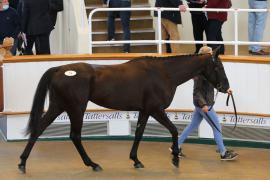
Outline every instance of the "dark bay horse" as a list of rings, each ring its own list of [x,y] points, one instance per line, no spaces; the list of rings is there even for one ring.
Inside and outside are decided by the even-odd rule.
[[[81,133],[84,113],[89,100],[101,106],[117,110],[130,111],[139,111],[139,115],[135,135],[135,139],[130,153],[130,157],[134,162],[134,168],[142,168],[145,166],[138,160],[137,153],[138,147],[144,131],[149,116],[151,116],[168,129],[172,135],[172,143],[173,155],[172,162],[177,168],[179,165],[179,160],[178,155],[179,151],[177,142],[178,134],[177,129],[165,114],[165,110],[170,104],[174,96],[177,86],[189,80],[200,73],[221,92],[225,92],[230,87],[222,63],[216,55],[216,50],[213,54],[195,55],[187,55],[164,57],[141,57],[119,65],[93,65],[85,63],[78,63],[60,66],[51,68],[44,73],[38,85],[34,98],[28,126],[29,139],[25,149],[20,157],[21,161],[18,166],[21,172],[25,173],[26,161],[37,139],[42,133],[54,120],[57,116],[66,111],[70,119],[71,124],[70,137],[86,166],[91,166],[95,172],[103,169],[90,159],[81,143]],[[47,92],[49,92],[49,106],[47,112],[44,114],[44,103]]]

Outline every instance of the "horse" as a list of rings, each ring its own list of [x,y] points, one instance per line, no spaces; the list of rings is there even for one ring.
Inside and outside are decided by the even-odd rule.
[[[84,113],[87,107],[88,101],[107,108],[125,111],[138,111],[139,113],[135,136],[129,157],[134,163],[134,168],[144,168],[143,163],[138,159],[137,152],[145,127],[150,115],[154,118],[161,124],[168,129],[172,136],[172,162],[175,167],[179,167],[179,150],[177,141],[178,133],[177,129],[167,116],[165,110],[172,101],[177,87],[197,75],[202,75],[219,91],[225,93],[229,87],[229,83],[222,63],[217,54],[217,50],[214,50],[212,54],[194,55],[180,55],[164,57],[140,57],[121,64],[113,65],[97,65],[85,63],[74,63],[50,68],[43,74],[38,84],[33,101],[32,107],[27,128],[27,134],[30,134],[27,145],[20,157],[19,169],[22,173],[26,173],[26,162],[33,147],[37,139],[42,133],[59,115],[65,111],[68,115],[71,123],[70,134],[70,138],[78,151],[85,165],[92,168],[95,171],[101,171],[102,167],[90,159],[85,150],[81,142],[81,133]],[[49,96],[49,104],[48,109],[44,114],[44,103],[48,92]]]

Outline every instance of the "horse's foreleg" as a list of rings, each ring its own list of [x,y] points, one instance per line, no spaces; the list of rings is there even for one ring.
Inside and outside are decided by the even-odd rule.
[[[90,166],[92,167],[94,171],[101,171],[102,169],[100,166],[92,161],[87,154],[81,142],[81,134],[83,118],[83,113],[76,113],[76,111],[73,112],[69,113],[68,112],[71,122],[71,128],[70,137],[72,141],[80,155],[83,161],[86,166]]]
[[[130,160],[131,158],[134,162],[134,167],[137,168],[144,168],[144,165],[138,160],[137,153],[138,147],[141,140],[149,115],[145,114],[141,112],[139,112],[139,116],[137,124],[137,128],[136,129],[134,142],[130,153]]]
[[[178,153],[179,155],[178,139],[178,132],[176,127],[175,126],[169,119],[164,111],[163,109],[163,111],[159,111],[152,114],[151,115],[161,124],[169,130],[172,135],[172,139],[173,143],[172,147],[173,153],[172,151],[173,157],[172,162],[174,166],[179,167],[179,160]]]
[[[40,130],[39,132],[34,134],[30,134],[30,137],[26,146],[23,152],[20,157],[21,161],[19,165],[18,163],[18,167],[22,173],[24,173],[26,172],[25,168],[26,166],[26,162],[33,147],[35,143],[38,138],[49,125],[53,122],[56,117],[62,113],[62,111],[56,109],[58,108],[54,106],[55,107],[50,106],[48,110],[45,114],[40,121],[41,123]]]

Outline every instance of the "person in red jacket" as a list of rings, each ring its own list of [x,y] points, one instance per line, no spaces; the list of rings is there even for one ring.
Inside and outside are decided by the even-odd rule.
[[[222,32],[222,26],[227,19],[227,12],[207,12],[207,19],[208,17],[206,32],[207,41],[223,41]],[[208,0],[206,5],[205,8],[229,8],[230,6],[230,0]],[[209,44],[208,46],[214,49],[219,46],[221,46],[220,51],[219,49],[219,54],[224,54],[225,51],[224,44]]]

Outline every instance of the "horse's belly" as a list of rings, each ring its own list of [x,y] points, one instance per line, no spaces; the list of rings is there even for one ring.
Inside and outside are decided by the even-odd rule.
[[[109,99],[105,100],[91,100],[91,101],[100,106],[111,109],[119,110],[134,111],[138,111],[142,109],[142,105],[140,105],[140,104],[129,101],[127,103],[127,101],[112,99]]]
[[[108,108],[122,110],[138,110],[142,108],[142,97],[136,93],[133,93],[133,94],[121,92],[121,90],[114,90],[109,93],[107,92],[103,92],[102,94],[102,91],[98,93],[93,93],[90,99],[93,102],[101,106]]]

